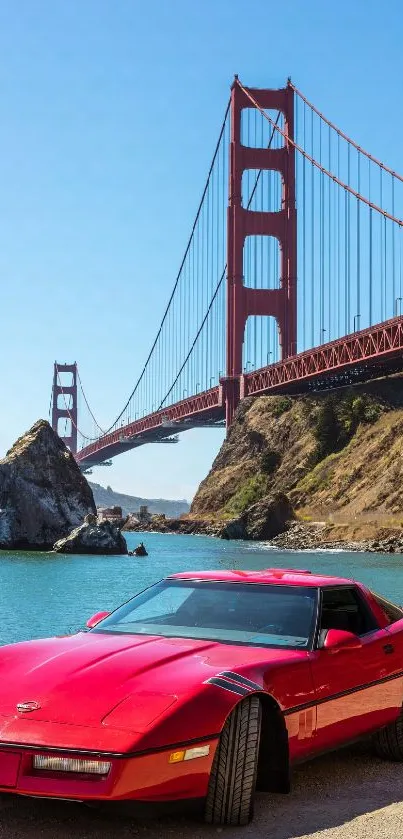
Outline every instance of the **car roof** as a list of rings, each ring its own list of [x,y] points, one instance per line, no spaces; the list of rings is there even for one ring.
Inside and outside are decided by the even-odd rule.
[[[256,571],[246,570],[231,570],[225,571],[217,570],[185,572],[170,575],[167,579],[228,582],[241,583],[253,583],[307,587],[319,587],[352,584],[357,584],[353,580],[340,577],[314,574],[308,570],[271,568]]]

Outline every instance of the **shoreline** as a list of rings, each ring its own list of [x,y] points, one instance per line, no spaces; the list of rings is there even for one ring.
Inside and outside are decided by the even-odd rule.
[[[122,527],[122,534],[133,533],[150,533],[166,535],[186,535],[211,537],[233,542],[240,541],[264,545],[278,550],[301,551],[330,551],[391,554],[403,554],[403,529],[372,524],[371,526],[356,523],[337,525],[326,522],[303,522],[296,520],[289,522],[287,528],[276,536],[269,539],[257,538],[229,538],[223,531],[227,531],[229,522],[197,519],[161,519],[129,529]],[[52,554],[56,553],[51,547],[25,546],[0,546],[0,553],[19,553]],[[363,530],[368,530],[368,538],[362,538]]]
[[[270,539],[245,539],[244,541],[262,543],[276,549],[299,551],[320,550],[327,551],[362,552],[392,554],[403,554],[403,529],[372,525],[372,527],[354,524],[346,525],[336,525],[323,522],[313,522],[307,523],[296,520],[289,523],[289,527],[285,531]],[[239,541],[221,535],[228,523],[209,520],[177,519],[165,519],[122,532],[157,533],[179,535],[196,535],[222,538],[226,541]],[[363,529],[371,531],[366,539],[361,536]],[[356,534],[361,538],[354,538]]]
[[[367,539],[334,538],[338,528],[325,523],[313,523],[309,525],[295,521],[288,530],[274,538],[270,543],[275,548],[294,550],[337,550],[351,552],[358,552],[390,554],[403,554],[403,531],[396,531],[391,528],[379,528],[381,534]],[[350,528],[354,533],[354,527]]]

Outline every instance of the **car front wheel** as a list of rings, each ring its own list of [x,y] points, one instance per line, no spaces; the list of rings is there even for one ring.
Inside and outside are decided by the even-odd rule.
[[[403,710],[397,720],[379,731],[374,736],[374,744],[376,753],[381,757],[390,760],[398,762],[403,762]]]
[[[250,822],[253,816],[253,809],[258,763],[261,728],[261,704],[258,697],[252,696],[239,703],[227,720],[222,731],[213,762],[205,808],[205,822],[212,824],[244,825]]]

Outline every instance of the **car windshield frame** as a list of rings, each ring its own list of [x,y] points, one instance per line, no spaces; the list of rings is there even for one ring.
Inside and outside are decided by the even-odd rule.
[[[93,634],[159,637],[169,639],[176,639],[209,641],[239,646],[260,647],[267,649],[313,651],[318,620],[320,599],[318,585],[304,586],[248,581],[226,581],[210,579],[207,580],[196,578],[171,578],[163,579],[135,595],[112,612],[89,631]],[[279,596],[295,595],[294,596],[312,600],[311,613],[307,621],[309,628],[304,644],[296,639],[304,636],[264,633],[262,629],[248,632],[238,628],[232,631],[225,627],[217,631],[211,627],[201,626],[172,625],[172,632],[169,631],[169,623],[157,627],[148,620],[139,621],[130,631],[126,628],[130,623],[123,624],[122,618],[132,612],[137,600],[139,608],[146,603],[151,602],[154,596],[170,588],[190,589],[194,592],[198,589],[216,591],[224,590],[239,595],[241,588],[245,593],[249,589],[259,589],[263,595],[263,590],[270,589]],[[251,637],[235,637],[240,636],[247,634]],[[275,625],[267,623],[266,627]],[[284,640],[280,641],[281,636]]]

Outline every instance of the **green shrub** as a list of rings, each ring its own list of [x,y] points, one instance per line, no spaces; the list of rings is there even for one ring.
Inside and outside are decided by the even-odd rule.
[[[369,424],[375,422],[379,417],[382,411],[381,406],[377,403],[373,402],[365,405],[362,418],[362,421]]]
[[[266,494],[267,486],[267,479],[263,474],[257,473],[241,484],[237,491],[227,503],[224,509],[224,513],[229,513],[234,516],[240,515],[251,505],[257,502]]]
[[[377,420],[382,410],[381,405],[373,400],[371,396],[349,393],[339,400],[333,395],[326,396],[320,404],[315,418],[313,432],[317,442],[312,461],[316,463],[331,454],[341,450],[350,440],[361,423],[371,423]]]
[[[335,402],[333,397],[328,397],[323,400],[318,411],[314,433],[317,442],[315,452],[315,461],[318,462],[336,450],[339,444],[340,432],[340,426],[336,411]]]
[[[275,417],[279,417],[290,409],[292,405],[292,399],[288,397],[277,397],[275,402],[273,404],[272,409],[272,413]]]

